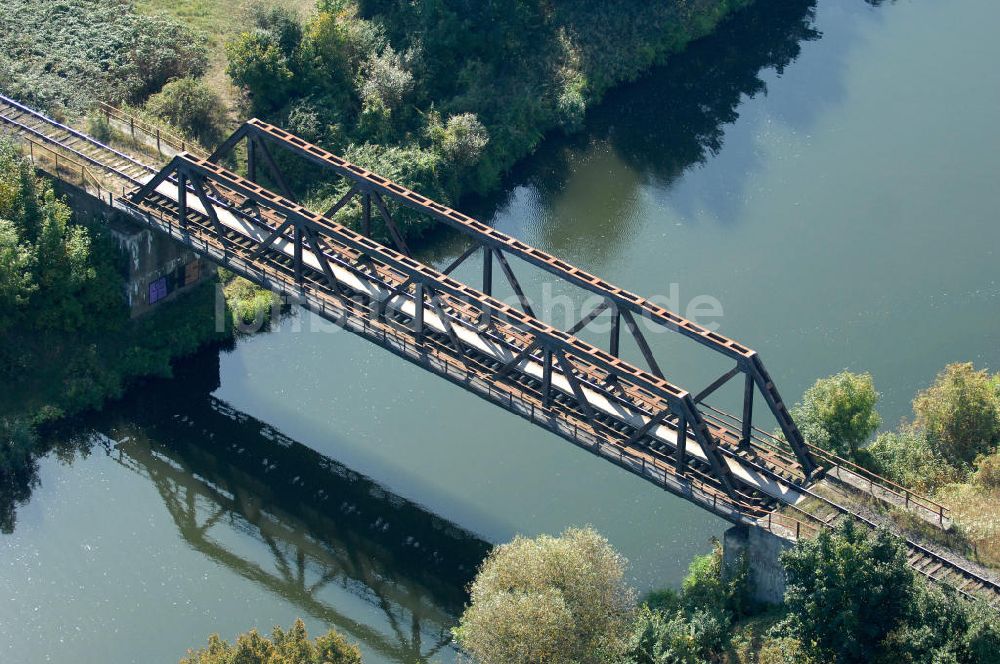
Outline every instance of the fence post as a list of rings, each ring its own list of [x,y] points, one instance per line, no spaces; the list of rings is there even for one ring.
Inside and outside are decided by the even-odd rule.
[[[160,133],[160,129],[156,127],[156,134],[157,148],[158,152],[162,155],[161,142]]]
[[[130,132],[133,139],[134,141],[135,139],[135,122],[134,117],[130,117]]]

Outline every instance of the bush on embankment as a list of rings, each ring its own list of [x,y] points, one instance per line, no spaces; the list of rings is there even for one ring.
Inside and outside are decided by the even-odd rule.
[[[489,191],[498,185],[500,175],[535,149],[545,133],[555,129],[574,132],[581,124],[585,111],[615,85],[633,78],[712,30],[721,19],[750,0],[708,0],[637,3],[624,0],[597,3],[521,1],[412,3],[393,0],[319,0],[316,12],[303,27],[293,12],[254,4],[247,18],[248,28],[227,44],[229,76],[246,93],[247,113],[258,115],[432,198],[451,203],[464,193]],[[292,178],[320,204],[331,201],[344,187],[322,187],[310,169],[300,165]],[[420,235],[428,222],[400,210],[401,221],[410,235]],[[341,213],[345,221],[352,222],[359,212],[350,206]]]

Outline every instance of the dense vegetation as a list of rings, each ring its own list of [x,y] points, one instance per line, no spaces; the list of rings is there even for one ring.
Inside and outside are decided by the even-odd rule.
[[[288,631],[275,627],[270,638],[261,635],[255,630],[240,635],[233,646],[213,634],[206,648],[194,652],[189,651],[188,656],[181,660],[181,664],[362,664],[361,654],[357,647],[347,642],[340,634],[333,630],[311,641],[308,637],[304,623],[298,619]]]
[[[791,412],[809,441],[843,455],[905,487],[929,493],[951,508],[955,523],[952,545],[970,549],[963,552],[992,567],[1000,565],[1000,374],[990,375],[986,370],[976,370],[971,363],[957,363],[946,366],[928,388],[920,392],[913,401],[913,420],[902,422],[896,430],[882,432],[871,440],[881,421],[876,411],[878,396],[870,375],[845,373],[818,380]]]
[[[247,21],[251,27],[228,44],[229,75],[245,92],[248,112],[267,118],[306,138],[432,197],[450,202],[466,192],[483,192],[496,186],[500,175],[536,147],[545,132],[558,128],[571,132],[580,126],[585,110],[614,84],[630,79],[712,29],[722,17],[748,0],[663,1],[654,3],[511,0],[488,3],[468,3],[451,0],[415,3],[386,0],[319,0],[316,12],[303,27],[291,11],[252,5]],[[310,198],[332,198],[335,193],[314,182]],[[403,221],[411,235],[421,232],[421,221],[404,216]],[[310,174],[303,169],[294,180],[308,183]]]
[[[207,63],[207,53],[201,41],[190,31],[174,21],[137,14],[129,0],[5,0],[0,17],[0,90],[26,103],[60,114],[72,114],[87,110],[97,100],[113,103],[139,103],[172,79],[203,74]]]
[[[499,548],[485,562],[472,586],[471,602],[455,632],[460,644],[479,662],[531,663],[586,662],[609,664],[699,664],[718,661],[730,664],[845,664],[858,662],[986,664],[1000,661],[1000,617],[988,607],[958,599],[954,593],[925,585],[907,565],[902,543],[887,532],[870,533],[847,522],[838,529],[801,542],[781,556],[788,582],[784,605],[769,608],[752,601],[752,587],[745,562],[724,567],[721,548],[694,560],[680,590],[654,592],[636,607],[631,590],[622,584],[625,561],[593,530],[571,530],[560,537],[521,538]]]

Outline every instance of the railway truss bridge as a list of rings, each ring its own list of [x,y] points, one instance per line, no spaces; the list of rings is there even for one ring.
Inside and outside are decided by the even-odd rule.
[[[839,500],[817,486],[823,478],[865,493],[871,499],[945,527],[947,509],[813,446],[803,439],[763,362],[755,351],[565,262],[260,120],[249,120],[209,156],[162,146],[168,139],[156,130],[155,145],[171,159],[160,169],[5,97],[0,96],[0,126],[23,144],[39,166],[100,198],[108,205],[257,284],[289,296],[306,309],[475,394],[735,524],[748,524],[787,538],[809,537],[842,517],[877,525],[870,510]],[[722,375],[694,392],[670,382],[643,329],[679,335],[732,365]],[[910,564],[921,573],[964,594],[1000,605],[1000,583],[963,559],[906,536]],[[544,272],[548,281],[584,292],[598,304],[565,330],[540,319],[516,275],[512,258]],[[401,228],[402,215],[417,215],[463,235],[468,247],[445,268],[437,269],[414,259]],[[295,159],[341,183],[341,197],[323,214],[303,207],[289,186],[288,167]],[[711,406],[708,399],[734,380],[743,399],[736,415]],[[475,287],[451,276],[461,264],[478,260]],[[601,348],[580,339],[601,318],[608,330]],[[348,206],[360,207],[357,229],[337,221]],[[517,304],[513,306],[492,296],[502,279]],[[755,415],[764,410],[778,435],[754,424]],[[635,364],[621,357],[625,339],[637,350]],[[225,164],[244,163],[243,175]]]

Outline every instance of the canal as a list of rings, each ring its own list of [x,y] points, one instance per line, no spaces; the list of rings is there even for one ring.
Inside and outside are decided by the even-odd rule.
[[[13,532],[0,536],[0,621],[7,635],[0,647],[2,661],[172,662],[216,632],[225,636],[304,618],[313,633],[333,626],[361,645],[368,662],[453,661],[449,632],[464,602],[463,589],[490,545],[520,534],[556,533],[571,525],[592,524],[630,559],[633,583],[642,590],[679,583],[691,556],[708,551],[724,522],[360,340],[295,311],[273,329],[181,362],[175,379],[145,382],[120,402],[63,433],[58,450],[41,462],[38,486],[17,512]],[[1000,119],[1000,44],[992,34],[1000,16],[997,2],[787,0],[746,12],[669,64],[615,93],[591,113],[581,135],[553,138],[509,177],[500,195],[464,206],[481,219],[636,293],[656,296],[758,350],[789,403],[818,377],[846,368],[873,373],[887,426],[909,415],[911,397],[947,362],[970,361],[999,370]],[[672,380],[695,391],[727,367],[673,338],[656,338]],[[526,269],[521,275],[541,306],[557,319],[573,303]],[[427,259],[443,265],[463,247],[444,237]]]

